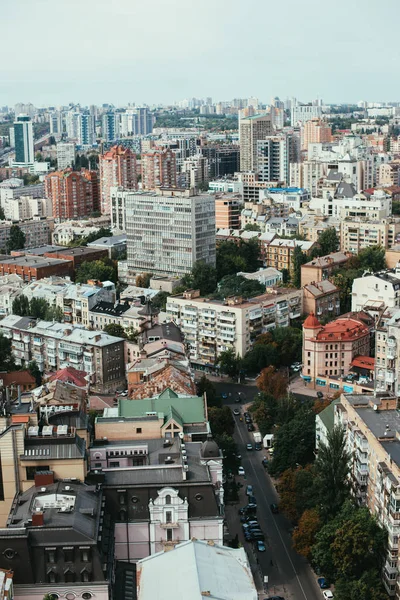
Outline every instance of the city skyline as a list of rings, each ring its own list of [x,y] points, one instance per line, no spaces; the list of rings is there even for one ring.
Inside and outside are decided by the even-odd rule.
[[[252,0],[244,5],[236,0],[227,7],[224,3],[203,2],[201,11],[178,0],[166,4],[156,0],[150,6],[121,0],[117,5],[87,0],[83,5],[76,0],[70,1],[67,12],[63,3],[44,0],[39,6],[23,0],[16,0],[3,16],[3,45],[11,50],[10,59],[0,67],[0,105],[29,101],[38,105],[67,104],[75,99],[84,104],[95,104],[101,101],[118,105],[129,102],[171,104],[185,97],[209,95],[218,100],[254,95],[266,102],[273,96],[295,96],[305,101],[318,96],[331,103],[339,102],[344,98],[349,102],[356,102],[366,97],[365,86],[375,80],[385,81],[385,89],[375,91],[377,101],[391,101],[398,95],[398,87],[392,75],[396,55],[396,20],[392,18],[396,3],[391,0],[375,9],[369,5],[367,14],[360,13],[358,6],[339,0],[334,11],[313,0],[304,5],[290,0],[280,7],[279,15],[271,15],[271,3]],[[376,24],[385,20],[385,45],[376,45],[366,60],[368,39],[376,39]],[[45,52],[41,54],[41,38],[46,41]],[[40,30],[32,27],[35,22],[40,22]],[[125,31],[118,23],[127,24]],[[110,18],[115,25],[110,28]]]

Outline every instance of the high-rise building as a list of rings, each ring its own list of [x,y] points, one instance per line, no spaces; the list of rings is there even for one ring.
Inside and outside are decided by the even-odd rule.
[[[75,161],[75,144],[72,142],[61,142],[56,145],[57,155],[57,166],[58,170],[63,170],[69,167],[72,167]]]
[[[209,166],[207,158],[199,154],[185,160],[182,167],[182,176],[185,180],[186,187],[193,188],[197,188],[199,185],[208,183],[209,179]]]
[[[15,158],[15,162],[20,166],[33,164],[34,160],[33,124],[30,117],[26,115],[19,115],[14,123]]]
[[[294,126],[300,123],[304,123],[313,119],[319,119],[322,114],[322,110],[321,106],[317,105],[307,104],[301,104],[294,100],[291,107],[291,125]]]
[[[331,142],[332,138],[332,130],[330,126],[326,123],[320,119],[312,119],[312,120],[305,122],[303,126],[301,131],[302,137],[302,149],[308,150],[308,143],[320,143]]]
[[[174,151],[170,149],[162,149],[158,148],[145,153],[141,155],[142,185],[143,190],[153,190],[159,187],[176,187],[176,157]]]
[[[102,135],[106,142],[113,142],[120,137],[119,130],[119,113],[109,112],[102,115]]]
[[[203,261],[207,264],[215,265],[216,256],[215,239],[215,201],[212,195],[198,195],[192,190],[174,190],[158,188],[155,193],[128,193],[126,199],[127,260],[129,272],[149,272],[168,275],[183,275],[190,272],[196,261]]]
[[[147,135],[153,132],[154,117],[153,113],[151,113],[147,107],[140,107],[138,108],[128,109],[127,111],[121,114],[121,135],[125,136],[130,135]]]
[[[95,143],[96,139],[95,124],[95,117],[88,113],[79,113],[78,120],[78,144],[81,146],[91,146]]]
[[[110,198],[110,191],[112,187],[122,187],[125,189],[137,190],[136,161],[136,155],[131,149],[120,146],[114,146],[107,152],[100,156],[99,164],[100,174],[101,204],[101,212],[104,214],[110,214],[111,207]]]
[[[90,215],[93,211],[97,210],[99,205],[98,192],[97,172],[83,169],[79,172],[75,172],[70,169],[67,170],[54,172],[46,176],[45,181],[45,193],[47,198],[51,199],[53,207],[53,217],[63,220],[72,219]]]
[[[240,194],[226,194],[217,194],[215,199],[216,221],[216,229],[240,229],[240,222],[241,210],[243,206],[243,202]]]
[[[286,185],[289,184],[289,169],[292,147],[294,143],[293,136],[289,135],[280,135],[276,136],[268,136],[266,139],[257,141],[257,158],[256,171],[258,174],[259,181],[267,182],[274,181],[284,182]]]
[[[51,112],[49,116],[50,128],[50,133],[53,134],[57,135],[61,135],[63,131],[63,128],[62,115],[60,111],[54,111],[56,112]]]
[[[78,141],[79,135],[79,124],[80,112],[70,110],[65,115],[65,119],[67,138],[70,140]]]
[[[239,121],[240,151],[240,171],[251,171],[255,170],[257,161],[257,141],[262,140],[273,133],[270,115],[255,115],[255,116],[244,118]]]

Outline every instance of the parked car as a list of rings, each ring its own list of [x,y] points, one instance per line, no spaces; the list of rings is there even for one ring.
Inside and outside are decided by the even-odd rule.
[[[258,540],[264,541],[265,539],[265,537],[263,533],[261,532],[250,532],[252,542],[253,541],[260,541]]]
[[[253,449],[253,445],[250,443],[249,442],[246,446],[247,451],[252,451]]]
[[[254,425],[252,423],[248,423],[247,425],[247,429],[249,432],[253,432],[255,429]]]
[[[320,399],[324,398],[323,397],[323,393],[320,391],[317,392],[317,397]]]
[[[334,597],[334,595],[331,590],[327,590],[323,591],[323,596],[325,600],[332,600]]]
[[[262,463],[265,469],[266,467],[267,469],[268,463],[269,462],[267,458],[264,457],[262,461]]]
[[[270,506],[271,511],[273,514],[277,514],[279,513],[279,509],[277,504],[276,503],[272,503]]]
[[[258,540],[257,543],[257,550],[260,552],[264,552],[266,551],[266,547],[264,541],[260,540]]]
[[[243,467],[241,466],[239,466],[238,470],[238,474],[239,476],[243,476],[245,475],[245,471]]]
[[[317,579],[318,584],[321,589],[328,589],[330,586],[329,582],[323,577],[321,577]]]
[[[254,495],[250,495],[248,498],[249,504],[256,506],[257,506],[257,504],[256,497]]]
[[[233,414],[236,416],[240,416],[240,410],[236,408],[234,409],[233,410]]]
[[[248,496],[252,496],[253,494],[253,486],[251,485],[247,485],[246,490],[246,495]]]
[[[250,415],[248,415],[245,417],[245,421],[247,424],[252,423],[252,419]]]
[[[260,451],[262,450],[262,446],[261,442],[256,442],[255,445],[255,449],[256,451]]]

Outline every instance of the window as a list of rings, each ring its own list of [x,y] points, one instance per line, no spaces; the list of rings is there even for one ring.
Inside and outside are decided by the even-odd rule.
[[[110,464],[110,468],[119,468],[120,465],[119,461],[111,461]]]
[[[172,539],[172,533],[173,533],[172,529],[168,529],[166,530],[167,536],[167,541],[172,541],[173,537]]]
[[[36,473],[39,472],[46,471],[50,471],[50,467],[48,466],[35,466],[31,467],[27,467],[26,470],[26,476],[28,481],[33,481]]]
[[[119,521],[124,522],[128,521],[127,520],[127,516],[126,511],[125,509],[121,509],[119,512]]]
[[[141,434],[142,432],[142,428],[136,428],[136,434]]]
[[[47,556],[46,556],[48,564],[49,563],[54,563],[56,562],[55,557],[55,550],[48,550],[47,552]]]
[[[89,562],[90,549],[81,549],[81,561],[84,562]]]
[[[89,582],[90,580],[89,572],[85,569],[81,572],[81,581],[84,582]]]
[[[172,521],[172,513],[171,511],[167,511],[166,514],[166,523],[171,523]]]
[[[94,465],[95,468],[100,468],[102,467],[102,463],[96,462]]]
[[[71,547],[67,547],[69,548],[63,548],[64,560],[66,562],[73,562],[74,560],[74,549]]]
[[[170,495],[166,495],[165,498],[165,504],[169,505],[170,503],[171,505],[171,497]]]

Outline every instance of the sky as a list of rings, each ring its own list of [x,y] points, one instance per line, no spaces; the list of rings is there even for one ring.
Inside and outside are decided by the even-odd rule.
[[[398,69],[399,65],[398,20],[400,13],[399,0],[283,0],[51,0],[0,0],[0,46],[2,53],[0,64],[0,105],[12,106],[17,102],[31,102],[37,106],[61,105],[72,102],[84,105],[110,103],[120,107],[128,103],[170,104],[188,97],[212,97],[215,102],[253,96],[268,104],[274,95],[283,99],[294,96],[304,102],[320,97],[327,103],[400,100]]]

